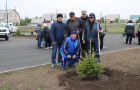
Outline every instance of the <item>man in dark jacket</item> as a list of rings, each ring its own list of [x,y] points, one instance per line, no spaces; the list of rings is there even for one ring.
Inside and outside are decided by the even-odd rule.
[[[82,36],[84,25],[84,23],[79,19],[75,17],[75,13],[74,12],[70,12],[69,14],[70,18],[71,19],[67,20],[65,27],[65,38],[70,36],[71,33],[74,29],[76,31],[79,37],[77,38],[80,40],[81,44],[82,44]],[[80,58],[80,54],[79,52],[79,56]],[[82,45],[81,45],[81,46],[82,46]]]
[[[42,24],[39,24],[38,22],[37,27],[35,30],[35,31],[37,34],[37,42],[38,48],[41,48],[41,44],[42,36]]]
[[[55,62],[57,50],[57,48],[61,49],[60,48],[62,44],[63,39],[64,41],[64,29],[65,25],[66,24],[62,23],[63,15],[62,14],[58,14],[57,17],[57,21],[53,23],[52,23],[50,31],[50,35],[52,43],[52,67],[53,67],[57,66],[55,65],[56,61]],[[58,56],[58,65],[61,65],[61,61],[62,57],[60,53],[60,51],[59,49]]]
[[[47,28],[47,24],[44,24],[43,35],[43,36],[45,43],[45,48],[47,49],[51,48],[51,44],[50,31],[48,27]],[[48,46],[49,44],[49,48]]]
[[[72,65],[77,61],[78,57],[79,49],[79,42],[77,38],[76,38],[77,36],[77,32],[76,31],[72,31],[71,34],[71,36],[65,39],[62,45],[60,50],[62,57],[62,70],[64,70],[66,65],[67,60],[68,62],[68,66],[70,67],[74,66]]]
[[[98,30],[97,25],[98,25],[96,21],[96,18],[94,13],[90,13],[89,16],[89,22],[86,23],[84,28],[83,39],[83,44],[85,44],[86,42],[87,46],[87,53],[91,52],[92,55],[92,47],[94,47],[95,54],[95,58],[98,58],[98,62],[100,62],[99,50],[98,41],[98,33],[99,33],[101,29],[100,24],[99,27],[100,30]],[[90,39],[91,41],[91,47],[90,46]],[[90,47],[91,49],[90,51]]]
[[[82,11],[81,12],[81,17],[79,18],[84,24],[82,25],[85,25],[85,22],[86,24],[89,20],[87,13],[87,12],[88,11],[84,10]],[[82,48],[83,52],[82,50],[82,56],[85,57],[85,55],[84,51],[86,51],[86,44],[81,43]]]
[[[82,12],[81,10],[81,15],[80,20],[83,21],[84,24],[88,22],[89,20],[87,13],[87,12],[88,11],[84,10]]]
[[[133,22],[132,24],[132,20],[129,20],[129,21],[125,28],[125,32],[127,36],[126,39],[126,43],[124,44],[127,44],[128,43],[128,39],[129,40],[129,44],[131,44],[132,40],[132,37],[135,32],[135,28]],[[130,41],[129,39],[130,38]]]

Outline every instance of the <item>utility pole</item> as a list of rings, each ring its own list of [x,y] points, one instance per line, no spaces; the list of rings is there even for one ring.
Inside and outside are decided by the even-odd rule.
[[[7,19],[7,27],[8,25],[8,15],[7,4],[7,0],[6,1],[6,7]]]
[[[106,28],[106,15],[105,18],[105,31],[107,31]]]

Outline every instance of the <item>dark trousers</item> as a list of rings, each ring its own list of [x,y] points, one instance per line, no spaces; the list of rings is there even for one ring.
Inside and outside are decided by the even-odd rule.
[[[45,39],[45,43],[46,41],[45,45],[46,49],[48,47],[51,47],[51,39]]]
[[[140,30],[138,33],[138,42],[140,45]]]
[[[100,36],[100,49],[103,49],[103,42],[104,36]]]
[[[132,38],[133,34],[127,34],[126,41],[126,45],[128,43],[128,39],[129,40],[129,44],[131,44],[132,40]],[[129,39],[130,38],[130,41]]]

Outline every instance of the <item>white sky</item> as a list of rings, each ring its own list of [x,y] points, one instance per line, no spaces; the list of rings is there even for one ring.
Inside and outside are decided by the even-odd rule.
[[[67,14],[68,17],[69,13],[69,12],[74,11],[77,17],[79,17],[81,14],[81,10],[87,10],[88,14],[91,13],[95,13],[97,18],[101,17],[100,16],[101,11],[102,12],[102,16],[105,16],[107,14],[120,14],[122,20],[123,19],[129,19],[130,15],[139,15],[140,13],[140,0],[7,0],[8,4],[8,9],[14,9],[16,6],[16,9],[22,19],[26,17],[24,16],[28,16],[30,18],[37,17],[35,16],[42,17],[44,13],[56,13],[56,8],[58,11],[58,13],[60,13],[62,12]],[[6,4],[6,0],[0,0],[0,10],[5,9]]]

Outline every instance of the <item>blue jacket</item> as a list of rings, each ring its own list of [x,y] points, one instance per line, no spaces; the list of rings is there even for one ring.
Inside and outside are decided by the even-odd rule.
[[[58,41],[62,42],[64,39],[64,30],[65,24],[61,22],[57,21],[53,23],[52,23],[51,27],[50,32],[51,41],[53,42]]]
[[[97,27],[97,22],[95,22],[93,23],[91,33],[90,30],[90,22],[87,22],[85,25],[82,39],[86,41],[86,42],[90,42],[91,37],[92,38],[92,42],[98,42],[98,38]],[[100,25],[99,23],[99,30],[103,30],[102,29]]]
[[[62,47],[61,45],[60,51],[61,53],[67,56],[68,55],[78,55],[79,51],[79,43],[78,39],[73,40],[71,36],[67,38],[63,41]]]
[[[37,29],[36,27],[35,31],[37,34],[37,36],[42,36],[43,35],[43,31],[41,27],[41,24],[38,23],[37,25]]]

